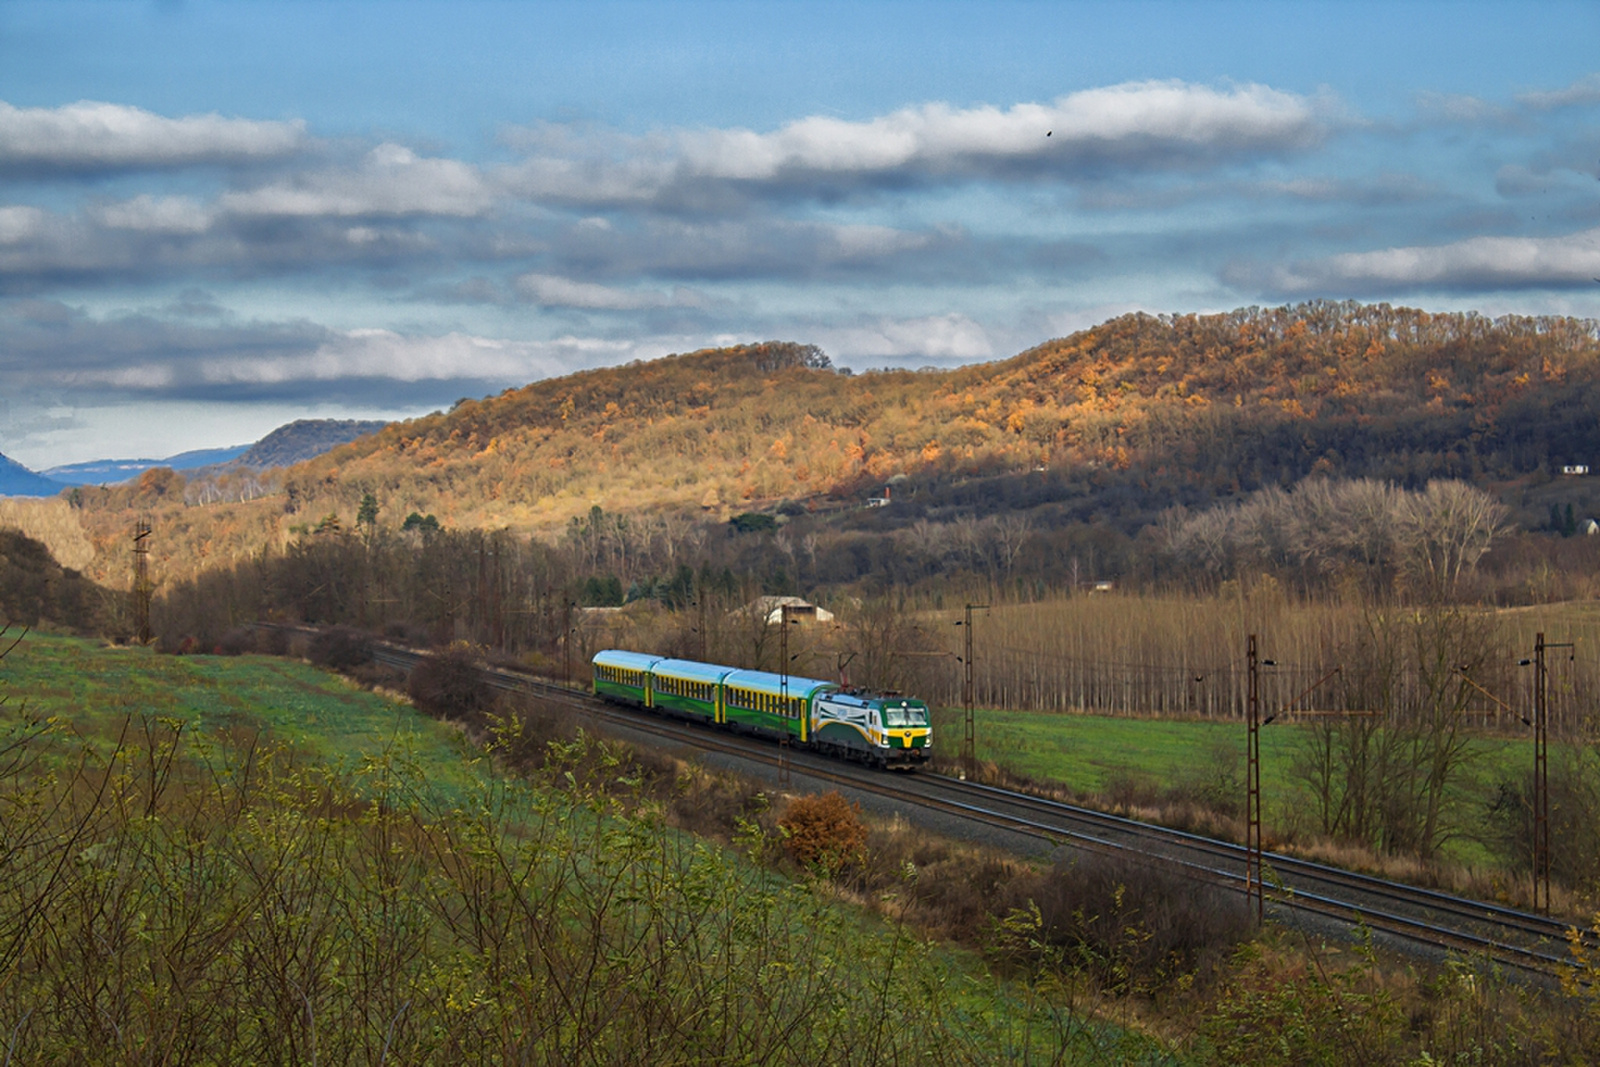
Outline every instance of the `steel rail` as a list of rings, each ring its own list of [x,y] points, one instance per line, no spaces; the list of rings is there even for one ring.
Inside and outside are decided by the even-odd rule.
[[[1323,881],[1331,881],[1380,897],[1385,897],[1453,914],[1468,921],[1486,922],[1517,929],[1532,936],[1565,940],[1572,925],[1551,918],[1502,905],[1395,882],[1282,853],[1268,852],[1264,856],[1276,873],[1299,872]],[[1245,847],[1227,841],[1147,823],[1047,798],[945,777],[951,789],[991,794],[1015,804],[1024,797],[1030,805],[1054,810],[1097,824],[1115,826],[1146,837],[1166,839],[1186,847],[1243,861]]]
[[[1414,944],[1482,957],[1545,978],[1574,961],[1546,950],[1551,943],[1565,944],[1572,927],[1559,921],[1498,905],[1395,882],[1278,853],[1265,856],[1275,877],[1274,906],[1368,928]],[[1243,893],[1242,871],[1185,858],[1153,846],[1190,850],[1216,859],[1243,862],[1243,846],[1030,794],[928,773],[909,780],[797,752],[790,757],[797,773],[1057,844],[1067,843],[1105,853],[1153,857],[1188,877]],[[781,761],[770,745],[732,733],[707,730],[703,724],[626,710],[583,691],[515,669],[486,665],[480,668],[487,683],[500,690],[525,692],[558,701],[587,715],[667,740],[775,767]],[[385,643],[374,646],[374,659],[409,671],[426,654]],[[1394,906],[1415,908],[1493,931],[1485,933],[1400,913]],[[1327,884],[1385,902],[1390,906],[1374,907],[1328,895]],[[1494,935],[1515,933],[1536,939],[1532,946]],[[958,799],[953,794],[985,798],[990,806]],[[998,810],[1006,806],[1036,813],[1039,817]],[[1112,840],[1095,832],[1120,834],[1132,841]],[[1284,875],[1307,884],[1291,885]]]

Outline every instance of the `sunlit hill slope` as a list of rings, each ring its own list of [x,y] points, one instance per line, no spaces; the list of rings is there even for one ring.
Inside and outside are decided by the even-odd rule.
[[[546,380],[387,428],[285,471],[279,493],[247,503],[184,508],[170,480],[144,478],[123,496],[88,502],[71,515],[97,545],[92,574],[115,579],[122,530],[136,509],[158,518],[171,572],[184,573],[314,529],[330,515],[348,529],[366,492],[380,500],[382,522],[396,524],[410,511],[435,514],[445,524],[553,531],[597,503],[610,511],[677,509],[717,517],[787,501],[853,501],[899,473],[945,487],[1049,469],[1051,493],[1088,500],[1115,491],[1123,523],[1137,522],[1174,502],[1195,503],[1316,473],[1387,478],[1410,484],[1445,475],[1505,486],[1600,457],[1600,329],[1594,321],[1439,315],[1385,306],[1316,303],[1207,316],[1128,315],[1002,361],[949,371],[840,373],[815,348],[779,342],[706,351]],[[976,509],[1009,506],[999,491],[963,497]]]

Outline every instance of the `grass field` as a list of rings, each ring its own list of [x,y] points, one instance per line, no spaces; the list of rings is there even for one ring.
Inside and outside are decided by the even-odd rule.
[[[410,705],[361,689],[339,677],[297,661],[263,656],[219,657],[174,657],[135,647],[108,647],[89,640],[31,633],[0,665],[0,693],[35,717],[57,717],[98,749],[113,746],[126,719],[150,716],[179,721],[211,739],[260,733],[337,772],[348,772],[381,755],[403,753],[434,788],[453,795],[472,781],[471,762],[476,755],[457,730],[416,713]]]
[[[976,709],[978,756],[1010,771],[1086,794],[1112,794],[1133,785],[1147,790],[1181,788],[1225,794],[1243,790],[1246,732],[1241,722],[1192,721],[1062,713]],[[1513,736],[1481,736],[1474,739],[1471,759],[1464,770],[1455,793],[1456,812],[1467,823],[1495,798],[1499,782],[1519,779],[1532,770],[1532,740]],[[1292,723],[1273,723],[1261,730],[1262,782],[1266,821],[1270,824],[1305,806],[1312,796],[1292,774],[1293,759],[1306,745],[1306,727]],[[959,709],[940,709],[935,718],[940,749],[947,758],[959,751],[962,716]],[[1474,865],[1489,859],[1483,845],[1466,832],[1448,845],[1447,856]],[[1563,745],[1551,742],[1552,760],[1560,759]]]

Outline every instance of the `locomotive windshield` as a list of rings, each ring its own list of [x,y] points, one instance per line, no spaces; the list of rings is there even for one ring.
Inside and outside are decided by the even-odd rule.
[[[924,726],[928,724],[927,710],[922,707],[905,706],[901,707],[886,706],[883,710],[885,727],[907,727]]]

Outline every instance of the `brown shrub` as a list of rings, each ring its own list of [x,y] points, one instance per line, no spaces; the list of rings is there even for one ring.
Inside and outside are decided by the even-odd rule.
[[[756,788],[750,780],[732,774],[707,772],[697,769],[685,775],[671,802],[669,810],[672,824],[686,832],[731,841],[741,828],[741,823],[748,823],[760,817],[767,809],[767,796]]]
[[[817,868],[832,876],[848,862],[863,860],[868,831],[861,819],[859,805],[848,802],[836,790],[824,794],[799,797],[790,802],[779,824],[786,836],[785,848],[794,859],[805,866]]]
[[[371,661],[373,656],[371,635],[349,627],[335,627],[320,632],[311,638],[306,655],[314,664],[338,671],[347,671]]]
[[[1015,879],[1004,891],[1012,913],[1033,911],[1038,926],[1022,955],[1035,956],[1045,947],[1057,957],[1049,963],[1087,971],[1107,990],[1119,993],[1153,993],[1197,972],[1212,970],[1224,962],[1234,947],[1250,935],[1252,927],[1243,898],[1236,893],[1189,878],[1175,868],[1113,856],[1088,855],[1040,874]],[[1005,914],[1006,908],[997,901],[996,914]]]
[[[484,715],[495,706],[494,691],[483,678],[474,655],[469,648],[457,646],[421,659],[411,672],[407,687],[408,693],[418,708],[437,718],[461,721],[474,728],[484,726]]]
[[[405,690],[407,685],[407,676],[403,670],[375,660],[357,666],[345,672],[347,676],[365,688],[401,691]]]
[[[237,656],[257,650],[256,632],[247,627],[234,627],[225,632],[217,641],[214,651],[218,655]]]

